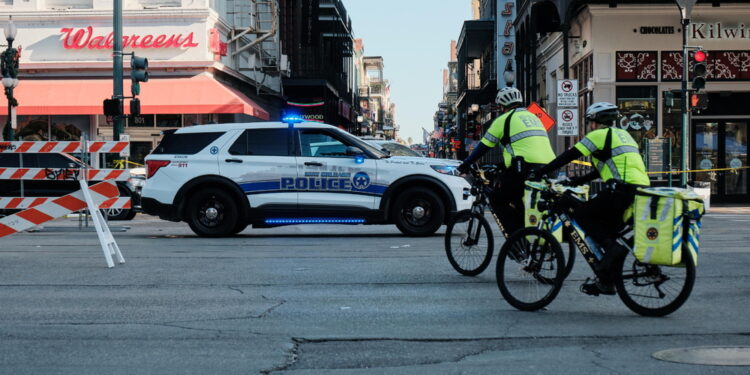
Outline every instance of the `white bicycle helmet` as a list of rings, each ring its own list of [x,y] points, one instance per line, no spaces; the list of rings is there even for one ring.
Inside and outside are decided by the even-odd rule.
[[[520,91],[513,87],[505,87],[498,91],[495,100],[497,104],[504,106],[508,106],[514,103],[522,103],[523,101],[522,95]]]
[[[587,109],[586,114],[586,119],[593,121],[600,124],[611,125],[619,116],[618,107],[613,104],[606,102],[599,102],[593,104]]]

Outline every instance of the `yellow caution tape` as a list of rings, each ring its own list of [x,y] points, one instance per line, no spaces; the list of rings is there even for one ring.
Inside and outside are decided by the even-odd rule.
[[[735,171],[743,169],[748,169],[750,166],[743,166],[745,167],[731,168],[726,168],[704,169],[695,170],[673,171],[646,172],[648,174],[668,174],[691,173],[709,172],[720,171]],[[574,160],[572,163],[591,167],[592,165],[591,163],[583,161]]]

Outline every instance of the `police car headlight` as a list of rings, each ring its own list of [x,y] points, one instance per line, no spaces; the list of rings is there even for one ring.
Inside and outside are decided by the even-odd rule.
[[[443,174],[455,176],[460,176],[460,174],[456,166],[446,165],[432,165],[431,168],[437,172]]]

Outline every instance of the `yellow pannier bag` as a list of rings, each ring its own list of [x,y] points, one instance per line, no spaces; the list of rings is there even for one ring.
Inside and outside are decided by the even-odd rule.
[[[544,216],[545,212],[540,211],[538,207],[542,199],[540,193],[548,187],[545,183],[532,181],[526,181],[524,195],[524,209],[525,227],[538,227],[540,220],[544,220]],[[565,190],[571,190],[577,195],[587,200],[589,186],[582,186],[574,188],[566,187],[557,184],[553,184],[551,188],[561,193]],[[553,222],[547,223],[551,233],[561,244],[563,241],[563,229],[561,220],[558,218]],[[551,221],[553,219],[546,219]]]
[[[642,262],[650,264],[673,266],[682,264],[683,248],[687,249],[692,256],[696,266],[698,250],[700,226],[700,219],[704,212],[703,202],[700,196],[688,189],[663,187],[661,188],[639,188],[633,204],[634,232],[634,252],[637,259]]]

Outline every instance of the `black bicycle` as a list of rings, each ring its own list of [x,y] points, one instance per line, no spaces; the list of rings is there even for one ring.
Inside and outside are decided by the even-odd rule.
[[[520,310],[531,311],[540,309],[552,302],[559,292],[566,277],[562,250],[558,241],[545,229],[530,227],[516,232],[505,242],[498,256],[496,274],[498,286],[502,295],[508,303]],[[630,250],[616,262],[615,288],[620,298],[629,309],[641,315],[650,316],[665,316],[675,311],[684,304],[691,292],[695,281],[695,261],[689,251],[682,248],[683,265],[669,267],[643,263],[637,260]],[[546,186],[542,193],[547,216],[556,217],[563,222],[564,234],[579,250],[596,275],[596,268],[602,256],[601,249],[585,240],[585,234],[569,215],[572,209],[581,203],[581,199],[567,189],[545,182]],[[632,221],[620,234],[619,242],[632,250],[633,246]]]
[[[501,169],[496,165],[484,165],[479,168],[472,167],[470,171],[471,177],[471,189],[469,193],[475,197],[471,209],[459,212],[447,225],[445,239],[445,248],[448,259],[453,268],[462,275],[471,276],[476,276],[482,273],[490,264],[494,250],[494,235],[489,223],[485,217],[485,211],[489,210],[503,236],[507,239],[509,235],[499,218],[492,208],[489,198],[494,188],[492,184],[500,177]],[[570,243],[567,262],[564,269],[566,277],[572,269],[576,251],[574,246]],[[550,220],[539,220],[537,226],[542,230],[549,230],[554,223]]]

